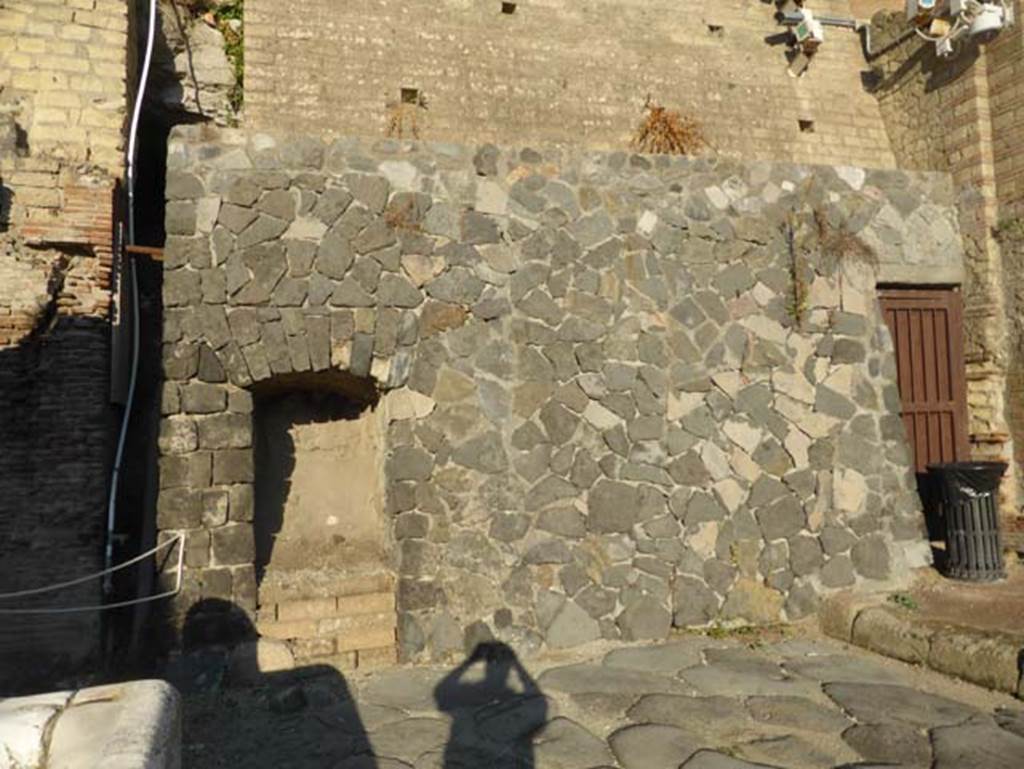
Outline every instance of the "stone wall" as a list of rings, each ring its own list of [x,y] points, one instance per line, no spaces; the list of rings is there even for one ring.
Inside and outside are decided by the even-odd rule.
[[[932,45],[913,36],[895,43],[908,29],[903,13],[877,15],[873,20],[874,48],[884,53],[872,63],[879,80],[875,90],[899,167],[950,172],[959,193],[958,206],[967,259],[963,286],[968,387],[969,431],[975,458],[1008,460],[1012,469],[1002,487],[1004,512],[1014,513],[1021,509],[1019,463],[1024,442],[1016,439],[1024,425],[1024,412],[1016,414],[1023,362],[1021,334],[1017,326],[1017,277],[1022,270],[1010,251],[1004,254],[993,234],[1000,220],[1016,214],[1021,197],[1020,162],[1024,148],[1019,105],[1024,89],[1019,80],[1022,25],[1003,32],[990,46],[963,45],[951,59],[938,59]]]
[[[106,0],[8,0],[0,4],[0,564],[0,593],[37,587],[101,569],[110,447],[109,379],[112,248],[117,182],[123,172],[123,138],[130,53],[128,4]],[[0,624],[0,684],[7,689],[26,679],[35,688],[95,657],[99,647],[99,616],[87,613],[55,616],[5,616]],[[94,605],[100,598],[98,583],[35,599],[3,602],[3,607]]]
[[[509,15],[496,0],[246,0],[246,125],[256,129],[366,136],[383,136],[396,114],[402,118],[405,137],[425,140],[499,144],[554,143],[627,151],[647,96],[701,120],[710,145],[719,152],[744,159],[891,167],[894,163],[878,107],[860,81],[864,63],[858,34],[833,27],[806,76],[796,80],[788,75],[784,45],[765,40],[786,31],[774,21],[775,5],[744,0],[601,0],[585,3],[568,0],[521,0]],[[840,17],[852,16],[848,0],[818,0],[814,12]],[[401,89],[417,89],[426,107],[401,103]]]
[[[180,619],[200,598],[228,599],[251,613],[257,600],[253,576],[251,387],[301,372],[338,370],[376,381],[384,423],[385,481],[402,654],[440,657],[491,633],[526,649],[575,645],[594,638],[660,638],[674,625],[795,619],[813,611],[822,593],[859,583],[894,584],[929,558],[899,410],[890,340],[877,307],[873,266],[930,259],[936,272],[955,268],[961,255],[947,176],[645,156],[341,141],[278,140],[266,135],[179,127],[171,137],[168,182],[160,529],[189,532],[186,588],[175,608]],[[792,250],[784,225],[795,208]]]

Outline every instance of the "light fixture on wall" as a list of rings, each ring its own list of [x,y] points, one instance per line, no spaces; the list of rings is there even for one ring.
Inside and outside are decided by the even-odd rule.
[[[1004,29],[1013,25],[1015,21],[1013,5],[1003,0],[906,0],[907,17],[920,37],[935,44],[937,55],[944,58],[952,56],[957,43],[970,39],[982,44],[992,41]]]
[[[802,2],[794,2],[794,0],[787,0],[779,5],[779,12],[777,16],[779,22],[788,28],[788,38],[790,63],[788,71],[791,76],[798,77],[804,74],[808,68],[811,60],[825,40],[823,23],[810,9],[804,8]]]

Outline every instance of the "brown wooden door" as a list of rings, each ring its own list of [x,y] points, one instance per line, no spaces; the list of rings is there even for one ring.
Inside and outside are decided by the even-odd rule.
[[[902,416],[918,473],[925,473],[929,464],[967,460],[969,452],[966,423],[966,397],[961,294],[956,289],[884,289],[880,291],[882,309],[894,342],[902,407]]]

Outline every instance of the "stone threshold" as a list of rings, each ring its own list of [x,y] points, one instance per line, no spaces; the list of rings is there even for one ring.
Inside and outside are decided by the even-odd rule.
[[[820,627],[826,635],[888,657],[923,666],[986,688],[1011,694],[1024,700],[1024,636],[983,630],[924,619],[909,610],[891,605],[888,593],[854,593],[846,591],[834,595],[823,602],[819,616]]]
[[[7,699],[0,697],[0,768],[23,769],[181,769],[181,751],[182,729],[180,696],[170,684],[157,680],[146,680]]]

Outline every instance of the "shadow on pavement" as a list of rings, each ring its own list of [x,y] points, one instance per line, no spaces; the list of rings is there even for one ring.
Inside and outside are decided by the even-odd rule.
[[[359,671],[346,676],[330,665],[312,665],[269,671],[275,667],[288,668],[287,654],[277,642],[260,642],[247,613],[228,601],[205,598],[190,609],[183,632],[183,652],[167,664],[165,675],[185,695],[183,764],[193,769],[235,768],[346,769],[534,769],[533,737],[548,719],[549,703],[510,647],[498,642],[482,643],[452,671],[419,668],[387,671],[368,676]]]
[[[444,753],[443,769],[467,769],[478,766],[487,766],[496,769],[532,769],[535,765],[531,736],[546,723],[548,709],[547,702],[536,683],[521,664],[512,649],[503,643],[488,642],[479,644],[468,658],[440,681],[433,693],[439,711],[450,714],[452,720],[451,731]],[[483,674],[474,679],[470,674],[477,663],[483,663]]]

